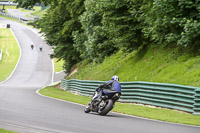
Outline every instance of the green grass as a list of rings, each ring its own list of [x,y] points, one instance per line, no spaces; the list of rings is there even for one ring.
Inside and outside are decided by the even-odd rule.
[[[57,59],[54,59],[54,62],[55,72],[59,72],[63,70],[63,65],[64,61],[62,60],[58,61]]]
[[[92,63],[88,64],[86,61],[79,64],[76,66],[79,68],[77,73],[67,78],[73,79],[96,80],[101,80],[105,81],[109,80],[114,75],[118,75],[121,81],[143,81],[154,82],[169,83],[187,85],[200,87],[200,56],[189,53],[183,50],[179,50],[178,48],[173,48],[157,47],[151,46],[144,49],[142,49],[128,53],[121,51],[109,57],[106,57],[103,63]]]
[[[75,95],[71,93],[64,90],[58,89],[54,87],[47,87],[45,88],[40,90],[39,93],[43,94],[44,95],[49,96],[51,97],[60,99],[73,102],[78,103],[85,105],[92,99],[89,97],[77,95]]]
[[[36,11],[30,14],[33,15],[41,17],[45,14],[48,8],[43,10],[38,9],[34,10]],[[35,8],[35,7],[34,6],[34,8]]]
[[[142,117],[151,119],[164,121],[176,123],[192,125],[196,125],[200,126],[200,116],[198,116],[183,112],[174,110],[171,110],[163,108],[155,108],[139,105],[130,104],[126,103],[116,103],[115,107],[113,110],[113,111],[130,115]],[[40,90],[39,93],[40,93],[47,96],[60,99],[77,103],[85,105],[89,104],[88,103],[91,99],[90,97],[82,96],[73,94],[69,92],[63,91],[65,90],[58,89],[54,87],[47,87],[45,88]]]
[[[16,40],[13,35],[10,29],[2,29],[1,27],[0,32],[0,45],[2,46],[0,46],[3,50],[3,56],[1,61],[0,62],[0,81],[2,81],[4,80],[11,74],[15,67],[18,61],[20,55],[20,51]]]
[[[0,133],[18,133],[16,132],[15,132],[3,129],[0,128]]]

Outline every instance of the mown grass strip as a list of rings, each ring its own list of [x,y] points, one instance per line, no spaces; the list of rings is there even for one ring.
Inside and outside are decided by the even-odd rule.
[[[155,108],[138,105],[125,103],[116,103],[114,108],[113,111],[130,115],[137,116],[145,118],[170,122],[184,124],[200,126],[200,116],[198,116],[187,113],[174,110],[171,110],[163,108]],[[47,87],[45,88],[40,90],[39,93],[47,96],[60,99],[77,103],[85,105],[89,103],[88,102],[92,99],[90,97],[77,95],[71,93],[54,87]]]
[[[101,63],[91,63],[84,61],[81,63],[77,64],[76,68],[78,68],[78,72],[67,78],[71,79],[94,80],[106,81],[110,80],[113,75],[119,75],[120,82],[139,81],[155,82],[164,83],[168,83],[200,87],[200,56],[192,53],[188,53],[182,50],[165,47],[151,46],[147,47],[149,48],[136,50],[130,53],[125,53],[124,51],[120,51],[117,53],[105,58],[105,60]]]
[[[0,129],[0,133],[18,133],[16,132],[15,132],[3,129]]]
[[[31,13],[31,15],[36,15],[34,16],[42,17],[45,13],[46,15],[46,11],[48,10],[48,8],[43,10],[42,11],[40,6],[40,8],[35,6],[35,8],[34,6],[35,12]]]
[[[63,70],[63,68],[64,60],[57,61],[59,60],[55,58],[54,57],[54,62],[55,72],[59,72]]]
[[[2,60],[0,62],[0,81],[2,81],[4,80],[11,74],[15,67],[18,61],[20,54],[20,50],[16,40],[12,33],[10,29],[0,29],[0,45],[1,45],[0,47],[2,48],[3,52]]]

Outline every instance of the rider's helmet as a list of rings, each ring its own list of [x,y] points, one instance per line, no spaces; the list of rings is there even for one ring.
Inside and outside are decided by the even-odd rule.
[[[119,77],[116,75],[112,77],[112,81],[113,80],[119,81]]]

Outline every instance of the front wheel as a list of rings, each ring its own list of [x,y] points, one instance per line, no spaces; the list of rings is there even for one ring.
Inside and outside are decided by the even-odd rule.
[[[114,104],[113,100],[109,99],[106,103],[105,107],[103,109],[99,109],[98,112],[99,115],[105,115],[110,111],[111,111],[114,106]]]
[[[89,113],[91,111],[89,107],[89,106],[88,104],[84,110],[85,113]]]

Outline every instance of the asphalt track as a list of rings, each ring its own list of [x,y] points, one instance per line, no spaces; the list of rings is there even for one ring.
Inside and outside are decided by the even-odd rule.
[[[15,71],[11,77],[6,81],[0,84],[0,128],[3,128],[15,131],[27,133],[200,133],[200,127],[189,126],[162,122],[151,120],[134,117],[115,113],[110,113],[106,116],[100,116],[94,113],[85,114],[83,111],[84,110],[84,106],[79,105],[67,102],[60,101],[38,95],[36,92],[39,89],[52,82],[52,63],[50,59],[48,54],[51,52],[48,46],[44,44],[41,38],[33,32],[28,28],[22,25],[15,22],[11,22],[0,18],[0,22],[6,23],[10,23],[13,31],[20,45],[22,54],[18,65]],[[32,51],[30,48],[30,42],[36,43],[36,47]],[[44,45],[44,49],[43,52],[40,52],[38,46],[40,44]]]
[[[13,16],[22,18],[22,19],[30,21],[34,19],[31,18],[26,16],[26,15],[30,15],[31,11],[28,11],[22,12],[18,9],[7,9],[9,14],[12,14]]]

